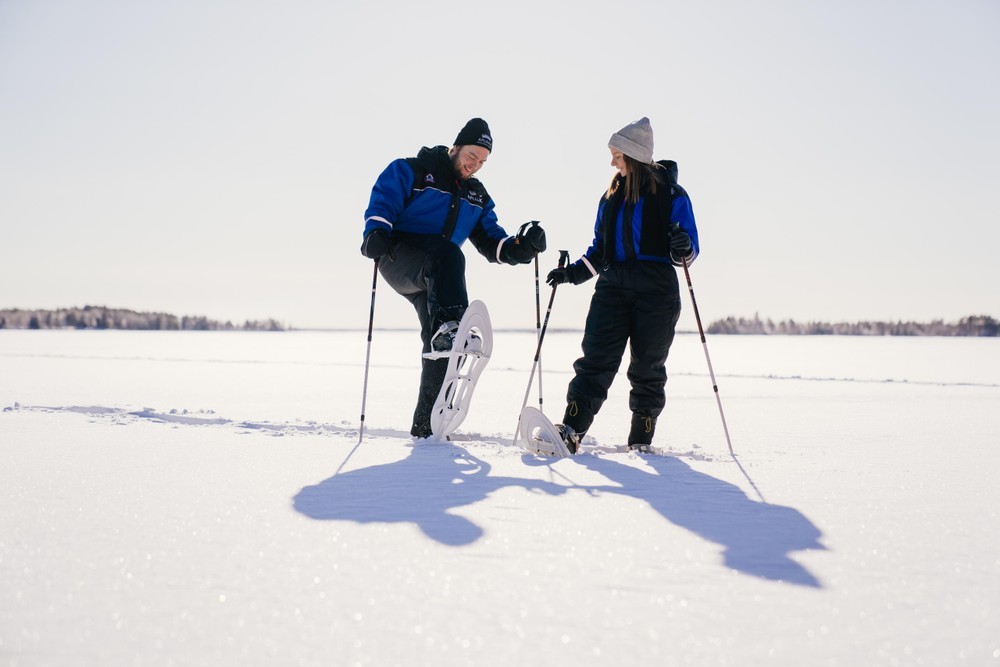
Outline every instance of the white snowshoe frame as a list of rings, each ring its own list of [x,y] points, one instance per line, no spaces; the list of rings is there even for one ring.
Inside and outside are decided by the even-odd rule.
[[[438,358],[448,357],[448,369],[431,413],[431,427],[433,435],[439,438],[445,438],[458,428],[467,415],[476,383],[491,356],[493,344],[492,328],[488,310],[482,301],[476,300],[469,304],[460,323],[450,352],[440,354]],[[480,349],[474,352],[466,352],[474,331],[481,342]]]
[[[540,410],[526,405],[522,410],[519,422],[519,434],[524,443],[525,449],[536,454],[549,457],[563,458],[571,456],[558,430]]]

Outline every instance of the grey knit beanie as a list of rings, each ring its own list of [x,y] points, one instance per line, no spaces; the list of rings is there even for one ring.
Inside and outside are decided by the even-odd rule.
[[[642,118],[629,124],[611,136],[608,146],[619,151],[641,163],[648,164],[652,162],[654,145],[653,134],[649,119],[643,116]]]

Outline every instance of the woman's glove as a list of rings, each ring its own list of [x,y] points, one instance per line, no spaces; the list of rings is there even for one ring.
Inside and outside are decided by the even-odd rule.
[[[669,236],[670,250],[671,260],[678,265],[682,264],[682,260],[687,260],[689,263],[693,258],[693,248],[690,236],[681,228],[679,223],[675,223],[670,227]]]
[[[581,261],[575,263],[564,267],[559,267],[549,272],[546,279],[546,283],[554,287],[560,284],[569,283],[576,285],[581,284],[592,277],[591,271]]]

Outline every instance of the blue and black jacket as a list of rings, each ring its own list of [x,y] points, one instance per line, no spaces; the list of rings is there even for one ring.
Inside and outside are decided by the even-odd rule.
[[[686,192],[677,182],[678,167],[674,161],[666,160],[657,163],[663,168],[656,171],[661,178],[655,193],[645,191],[634,204],[624,201],[624,177],[617,175],[612,195],[605,194],[599,203],[595,227],[594,241],[577,264],[581,272],[585,269],[593,277],[610,265],[638,261],[680,265],[680,258],[671,258],[669,229],[674,223],[678,223],[691,239],[693,254],[687,258],[689,265],[699,253],[700,245],[691,202]]]
[[[510,237],[498,223],[493,201],[480,181],[474,178],[463,180],[458,177],[446,146],[423,147],[416,157],[395,160],[380,174],[372,190],[369,205],[365,212],[365,235],[376,229],[386,230],[395,241],[405,241],[409,238],[433,236],[461,246],[468,239],[490,262],[508,261],[503,246]]]

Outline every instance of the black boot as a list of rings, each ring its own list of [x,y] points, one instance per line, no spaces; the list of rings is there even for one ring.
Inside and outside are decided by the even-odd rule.
[[[432,352],[446,352],[451,351],[459,326],[459,322],[453,320],[440,325],[432,336],[430,344]]]
[[[417,403],[414,413],[410,434],[417,438],[426,438],[432,435],[430,419],[433,408],[447,371],[448,359],[431,360],[423,359],[421,377]]]
[[[632,415],[630,432],[628,438],[628,444],[629,448],[644,452],[651,452],[651,444],[655,431],[656,417],[649,415],[635,413]]]
[[[571,400],[566,407],[562,423],[555,425],[561,436],[567,448],[571,454],[577,453],[579,445],[593,421],[595,415],[575,400]]]
[[[580,441],[582,440],[583,434],[577,433],[572,427],[562,424],[555,424],[556,428],[560,435],[570,454],[575,454],[578,449]]]

